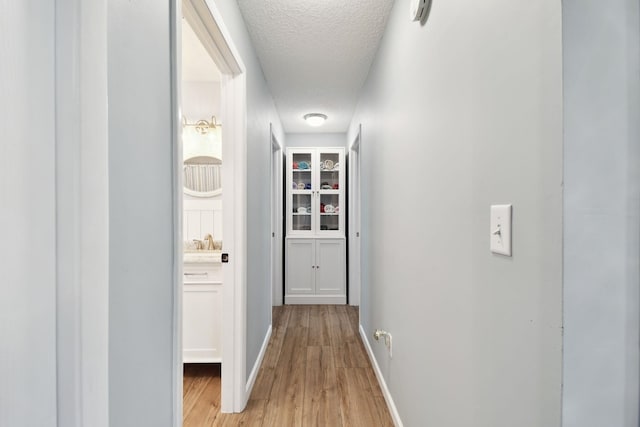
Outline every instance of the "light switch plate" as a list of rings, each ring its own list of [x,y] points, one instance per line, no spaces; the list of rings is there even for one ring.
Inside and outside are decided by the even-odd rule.
[[[512,223],[511,219],[512,213],[512,204],[506,204],[502,205],[491,205],[490,224],[490,246],[491,252],[507,256],[512,256],[511,239],[511,229]]]

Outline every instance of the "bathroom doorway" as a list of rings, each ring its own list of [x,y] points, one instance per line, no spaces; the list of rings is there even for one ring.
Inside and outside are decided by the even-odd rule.
[[[203,400],[220,412],[241,412],[246,403],[246,341],[244,325],[246,317],[245,289],[246,221],[246,85],[245,68],[214,4],[205,0],[177,0],[174,4],[175,105],[179,123],[177,131],[175,186],[183,190],[177,192],[175,201],[176,235],[176,258],[180,266],[175,288],[174,327],[175,383],[176,425],[188,424],[189,413]],[[207,377],[208,388],[201,391],[195,390],[193,378],[199,375]]]

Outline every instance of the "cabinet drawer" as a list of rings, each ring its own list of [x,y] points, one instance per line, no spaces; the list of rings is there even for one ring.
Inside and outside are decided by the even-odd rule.
[[[190,283],[222,283],[222,270],[221,264],[197,264],[184,264],[183,275],[183,280],[185,284]]]

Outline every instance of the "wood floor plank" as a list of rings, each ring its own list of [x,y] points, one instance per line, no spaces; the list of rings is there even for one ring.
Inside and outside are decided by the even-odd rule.
[[[350,306],[347,308],[350,321],[350,322],[355,331],[355,332],[359,334],[359,307],[355,306]]]
[[[218,414],[211,427],[236,427],[240,426],[247,427],[261,427],[263,424],[264,412],[267,400],[259,400],[251,399],[247,404],[247,406],[242,413],[224,414]]]
[[[209,377],[204,383],[202,391],[193,406],[184,418],[183,427],[198,427],[211,426],[220,411],[220,384],[219,377]]]
[[[366,371],[367,377],[369,381],[369,383],[371,387],[371,391],[372,395],[378,397],[382,397],[383,395],[379,383],[371,365],[369,365],[369,367]]]
[[[276,373],[276,368],[263,366],[260,370],[256,379],[253,390],[251,396],[252,399],[262,400],[263,399],[268,399],[271,393]]]
[[[219,370],[214,366],[206,364],[190,364],[185,366],[183,376],[183,413],[185,418],[191,412],[198,402],[205,398],[203,394],[211,384],[208,384],[212,381],[216,382],[220,385],[220,377]]]
[[[376,400],[369,394],[370,386],[363,368],[336,368],[337,374],[337,381],[341,398],[340,402],[343,425],[345,427],[364,427],[377,426],[379,422],[379,417]]]
[[[331,347],[327,346],[309,346],[307,350],[307,357],[302,426],[309,427],[341,426],[341,416],[340,401],[338,397],[337,381],[333,353]]]
[[[316,305],[309,308],[309,339],[308,346],[330,346],[331,344],[329,334],[329,324],[328,320],[329,314],[327,306]]]
[[[274,322],[272,329],[272,335],[267,348],[263,362],[263,366],[270,368],[276,368],[278,360],[282,348],[282,344],[286,333],[291,312],[291,310],[283,310],[282,307],[277,307],[273,310],[279,313],[277,317],[277,323]]]
[[[331,347],[336,347],[340,345],[344,340],[343,330],[342,330],[339,317],[337,310],[337,306],[327,306],[328,318],[328,328],[330,343]]]
[[[185,365],[183,387],[184,427],[233,427],[240,426],[263,427],[337,427],[348,426],[385,427],[394,425],[358,333],[357,308],[344,306],[284,306],[274,308],[272,335],[247,408],[240,414],[220,414],[220,365]]]
[[[302,421],[302,406],[304,395],[304,385],[306,370],[306,349],[308,340],[309,310],[308,306],[293,306],[291,313],[276,371],[276,376],[273,384],[265,413],[264,425],[271,426],[300,426]]]
[[[383,396],[379,396],[373,395],[372,398],[378,410],[378,427],[394,427],[394,423],[389,410],[386,402]]]
[[[239,425],[243,426],[254,427],[261,427],[263,424],[264,417],[266,409],[267,401],[263,399],[257,400],[252,399],[248,403],[247,407],[244,412],[240,415]]]

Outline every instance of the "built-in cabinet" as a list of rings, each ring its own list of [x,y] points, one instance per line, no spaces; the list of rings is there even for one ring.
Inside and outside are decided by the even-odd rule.
[[[287,228],[286,249],[285,304],[346,304],[346,279],[345,204],[344,148],[290,148],[287,152],[287,192],[286,215]]]
[[[201,253],[185,254],[183,293],[183,363],[220,363],[222,359],[221,341],[222,285],[222,274],[219,254]]]

